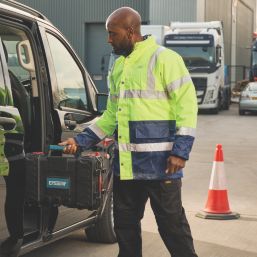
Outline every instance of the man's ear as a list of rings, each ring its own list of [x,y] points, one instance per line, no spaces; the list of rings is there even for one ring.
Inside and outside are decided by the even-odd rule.
[[[134,28],[132,26],[127,29],[128,33],[128,38],[131,39],[132,39],[132,38],[134,34]]]

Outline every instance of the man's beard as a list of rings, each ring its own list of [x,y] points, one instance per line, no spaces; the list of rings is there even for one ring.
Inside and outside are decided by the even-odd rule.
[[[118,48],[113,48],[113,52],[118,55],[121,55],[127,57],[133,50],[133,45],[131,44],[127,44],[126,47],[124,47],[117,49]]]

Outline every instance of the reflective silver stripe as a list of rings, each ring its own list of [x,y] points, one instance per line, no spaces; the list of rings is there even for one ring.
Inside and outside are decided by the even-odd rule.
[[[168,85],[167,84],[167,89],[169,93],[173,91],[174,91],[179,88],[184,84],[188,82],[191,82],[192,81],[190,75],[187,75],[174,81]]]
[[[147,76],[147,80],[148,90],[154,90],[155,88],[155,78],[153,74],[153,70],[156,64],[158,57],[161,52],[165,50],[165,48],[163,47],[159,47],[152,56],[148,64]]]
[[[178,131],[177,129],[176,135],[188,135],[194,137],[195,137],[196,133],[196,129],[195,128],[185,127],[180,127],[179,129],[178,127]]]
[[[126,90],[120,91],[119,98],[135,98],[154,99],[168,99],[169,97],[166,91],[155,91],[155,78],[153,72],[153,70],[156,64],[158,57],[161,52],[165,50],[165,47],[159,47],[153,54],[150,59],[149,61],[147,73],[147,89],[145,90]]]
[[[120,94],[120,98],[136,98],[153,99],[168,99],[168,96],[166,92],[162,91],[143,90],[127,90],[125,91],[121,91]]]
[[[173,143],[171,142],[166,142],[162,143],[153,143],[137,144],[133,144],[127,143],[129,144],[123,143],[119,143],[118,145],[118,149],[121,151],[140,152],[148,152],[167,151],[171,151],[172,149]],[[117,149],[117,144],[115,144],[115,145]]]
[[[107,134],[103,132],[104,131],[100,129],[96,124],[93,124],[88,127],[89,128],[101,139],[105,138],[107,135]]]

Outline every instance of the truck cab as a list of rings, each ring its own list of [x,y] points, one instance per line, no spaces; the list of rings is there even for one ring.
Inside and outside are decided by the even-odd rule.
[[[180,54],[184,60],[185,64],[189,71],[196,89],[199,109],[211,110],[212,112],[217,113],[221,108],[228,109],[230,101],[230,88],[224,82],[224,44],[222,23],[219,21],[214,21],[210,22],[172,22],[169,31],[165,34],[164,45]]]
[[[0,1],[0,176],[0,244],[8,235],[4,215],[5,193],[6,189],[3,177],[8,174],[10,158],[18,158],[22,155],[36,152],[47,153],[49,145],[56,144],[65,139],[74,136],[88,126],[101,115],[102,111],[99,106],[105,106],[100,99],[107,98],[104,94],[99,93],[86,69],[71,46],[59,30],[43,15],[37,11],[14,1]],[[84,209],[69,208],[62,206],[53,208],[50,206],[32,205],[25,201],[24,206],[24,229],[25,233],[21,253],[25,253],[65,235],[76,229],[84,228],[89,240],[101,242],[116,242],[116,237],[113,229],[112,214],[112,175],[110,167],[106,173],[103,185],[102,203],[99,208],[90,210]],[[100,144],[91,151],[109,151],[112,146],[105,144]],[[12,142],[13,149],[8,149],[7,142]],[[49,235],[49,227],[54,219],[54,223]],[[27,187],[21,181],[20,187]]]

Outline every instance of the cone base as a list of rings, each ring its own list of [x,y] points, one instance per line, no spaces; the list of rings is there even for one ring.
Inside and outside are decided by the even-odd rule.
[[[236,219],[240,218],[240,214],[233,212],[225,214],[222,214],[210,213],[203,211],[201,211],[199,212],[194,216],[205,219],[223,220],[227,220]]]

